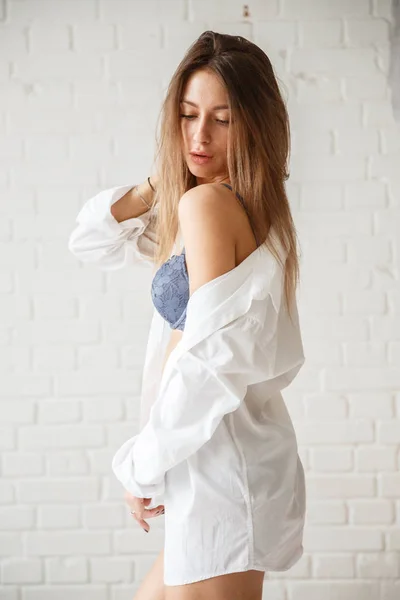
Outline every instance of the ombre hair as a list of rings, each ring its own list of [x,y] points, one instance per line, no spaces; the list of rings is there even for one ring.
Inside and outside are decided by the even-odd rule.
[[[208,31],[202,33],[189,48],[173,75],[160,111],[161,124],[160,134],[156,136],[156,171],[159,177],[155,199],[155,229],[157,234],[158,246],[154,258],[156,265],[160,265],[170,257],[179,231],[178,208],[180,199],[184,193],[196,185],[196,177],[190,171],[185,160],[180,114],[180,104],[189,78],[193,73],[202,69],[211,72],[216,76],[227,91],[231,120],[228,126],[227,163],[229,178],[233,191],[240,193],[244,200],[244,205],[258,240],[262,240],[277,260],[281,262],[269,231],[272,226],[287,255],[285,266],[284,294],[287,308],[291,306],[299,279],[299,264],[297,236],[284,183],[289,176],[287,166],[290,148],[290,134],[288,114],[269,58],[259,47],[241,36],[236,36]]]

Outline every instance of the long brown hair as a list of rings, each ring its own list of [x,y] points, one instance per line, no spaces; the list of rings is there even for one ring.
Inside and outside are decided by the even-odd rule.
[[[227,91],[231,117],[228,133],[227,162],[229,177],[233,190],[239,192],[244,199],[244,204],[258,239],[263,242],[280,263],[279,256],[268,233],[272,225],[286,253],[284,292],[287,308],[291,306],[299,278],[299,262],[296,232],[284,184],[289,175],[287,169],[290,146],[290,134],[288,114],[270,61],[267,56],[259,47],[243,37],[208,31],[202,33],[189,48],[173,75],[160,111],[161,124],[160,135],[156,137],[156,170],[159,176],[155,201],[157,205],[155,225],[159,244],[154,258],[156,265],[160,265],[169,258],[179,230],[178,211],[179,200],[185,192],[196,185],[196,179],[187,166],[183,150],[180,114],[180,101],[189,77],[200,69],[207,69],[217,76]]]

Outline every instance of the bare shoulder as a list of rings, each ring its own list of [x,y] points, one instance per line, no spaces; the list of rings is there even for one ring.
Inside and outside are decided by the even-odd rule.
[[[184,193],[179,202],[179,218],[185,218],[186,215],[204,213],[205,215],[211,213],[212,218],[226,218],[231,213],[230,209],[234,203],[226,201],[226,188],[219,184],[214,184],[210,183],[196,186]]]
[[[235,264],[235,257],[236,235],[234,218],[232,212],[231,202],[227,202],[223,187],[213,184],[204,184],[193,188],[184,193],[179,202],[178,213],[185,249],[186,260],[191,294],[202,285],[234,268]]]

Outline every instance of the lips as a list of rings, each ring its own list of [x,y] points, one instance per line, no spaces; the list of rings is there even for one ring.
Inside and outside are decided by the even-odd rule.
[[[209,155],[205,153],[192,151],[192,152],[189,153],[192,155],[206,157],[211,158],[211,155]]]

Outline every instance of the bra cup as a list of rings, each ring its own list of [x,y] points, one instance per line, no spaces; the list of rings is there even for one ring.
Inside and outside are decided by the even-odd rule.
[[[151,286],[151,295],[154,306],[161,315],[170,325],[172,329],[178,329],[183,330],[186,318],[186,309],[189,299],[189,283],[184,253],[171,256],[156,272],[153,278]]]

